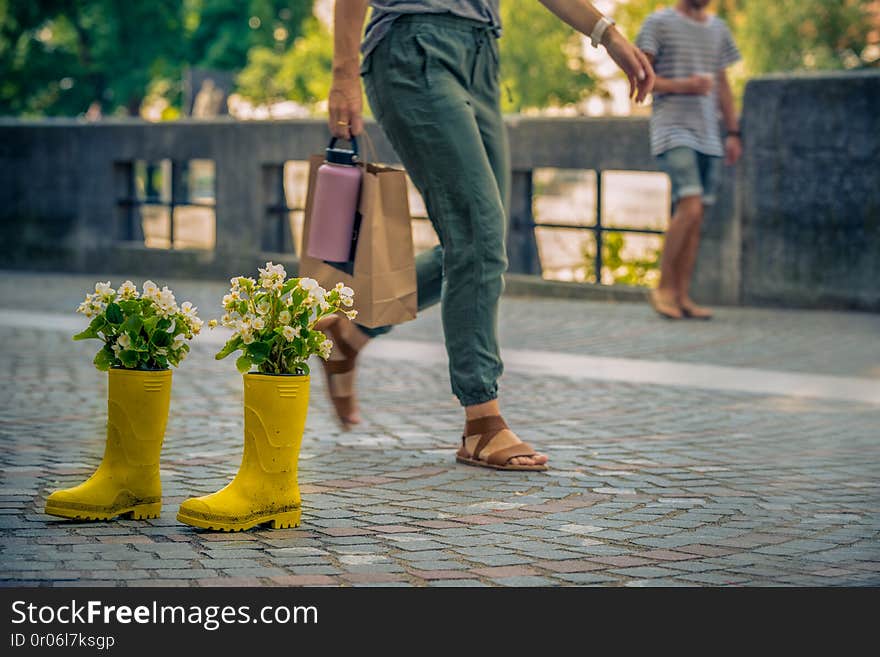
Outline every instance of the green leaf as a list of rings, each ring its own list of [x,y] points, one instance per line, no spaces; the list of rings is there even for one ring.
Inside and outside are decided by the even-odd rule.
[[[115,357],[112,351],[109,347],[105,346],[96,355],[93,362],[97,369],[101,371],[107,371],[114,363]]]
[[[129,300],[120,301],[118,305],[126,315],[139,314],[141,308],[140,303],[138,300],[129,299]]]
[[[116,325],[121,324],[125,318],[120,306],[116,303],[112,301],[107,307],[105,311],[105,315],[109,323]]]
[[[133,368],[137,367],[139,359],[139,355],[136,351],[130,350],[124,350],[119,354],[119,358],[123,365],[128,368]]]
[[[160,318],[157,323],[155,329],[162,331],[166,331],[170,328],[172,323],[170,319],[166,318]]]
[[[286,281],[282,287],[281,292],[282,296],[288,293],[296,287],[299,281],[295,279],[290,279]]]
[[[271,349],[271,344],[264,342],[254,342],[247,346],[247,353],[254,364],[259,364],[265,361],[267,358]]]
[[[164,330],[157,330],[152,334],[151,339],[151,343],[158,347],[166,347],[171,344],[172,340],[172,336]]]
[[[215,359],[220,360],[226,357],[241,347],[241,337],[235,337],[227,342],[221,350],[215,355]]]
[[[144,320],[143,325],[144,330],[150,335],[155,331],[158,323],[160,319],[158,316],[155,315],[148,317]]]
[[[134,335],[138,334],[144,323],[141,317],[137,315],[130,315],[122,325],[121,330]]]
[[[98,338],[98,332],[105,326],[105,320],[103,316],[96,316],[90,323],[88,327],[81,332],[73,336],[72,340],[80,340]]]
[[[239,357],[236,361],[236,367],[240,373],[245,374],[251,369],[253,362],[246,354]]]

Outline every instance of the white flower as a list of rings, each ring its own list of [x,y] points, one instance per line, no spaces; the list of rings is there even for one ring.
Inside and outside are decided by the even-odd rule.
[[[261,317],[257,317],[251,321],[251,325],[253,329],[259,331],[265,329],[265,320]]]
[[[339,290],[341,296],[348,297],[353,297],[355,291],[351,288],[346,286],[341,288],[341,290]]]
[[[351,307],[353,304],[353,299],[350,297],[341,297],[341,302],[343,306],[347,307]]]
[[[210,329],[214,329],[218,325],[218,321],[216,319],[213,319],[209,320],[208,325]]]
[[[115,294],[115,290],[111,286],[109,281],[105,282],[97,282],[95,285],[95,294],[103,298],[108,299],[112,298]]]
[[[193,334],[198,335],[201,331],[204,321],[198,317],[194,317],[189,320],[189,327]]]
[[[88,318],[90,318],[97,314],[97,313],[89,297],[85,301],[79,304],[76,310],[77,314],[78,313],[84,314]]]
[[[314,289],[318,287],[318,284],[316,280],[311,278],[302,278],[299,282],[299,287],[304,290],[309,291]]]
[[[332,350],[333,344],[331,340],[325,339],[319,347],[319,354],[321,358],[325,359],[325,360],[329,358]]]
[[[143,291],[142,296],[145,298],[154,300],[158,298],[159,292],[159,288],[152,280],[148,280],[143,283]]]
[[[155,354],[164,356],[168,354],[168,349],[165,347],[160,347],[155,349]]]
[[[299,331],[290,326],[285,326],[282,330],[282,334],[285,339],[289,342],[293,341],[297,337],[299,336]]]
[[[349,320],[353,320],[357,317],[358,311],[356,310],[353,310],[349,311],[343,311],[343,312]]]
[[[267,289],[280,289],[287,275],[283,265],[275,265],[271,262],[267,262],[265,268],[259,268],[260,276],[260,285]]]
[[[171,350],[178,350],[185,343],[185,339],[181,336],[176,336],[173,341],[171,345]]]
[[[130,348],[131,344],[131,340],[128,334],[122,332],[117,339],[117,343],[122,349],[126,349]]]
[[[253,343],[255,339],[252,333],[248,330],[242,330],[241,333],[242,342],[247,345]]]
[[[271,308],[269,302],[264,300],[259,303],[256,308],[258,314],[265,315],[269,313]]]
[[[119,288],[119,292],[121,299],[125,300],[137,298],[138,295],[136,286],[130,280],[126,280]]]
[[[279,313],[278,318],[279,323],[283,325],[289,325],[292,319],[291,313],[287,310],[284,310]]]
[[[181,351],[177,353],[177,357],[179,363],[186,359],[188,352],[185,350],[181,350]]]
[[[111,348],[113,349],[114,355],[118,357],[122,350],[123,350],[122,347],[117,344],[113,344]]]

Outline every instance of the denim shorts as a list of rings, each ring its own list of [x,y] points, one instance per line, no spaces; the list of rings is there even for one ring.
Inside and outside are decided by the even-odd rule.
[[[705,154],[688,147],[680,146],[671,149],[657,156],[657,160],[661,170],[667,174],[671,180],[673,207],[680,198],[702,195],[703,205],[713,205],[716,200],[717,189],[720,183],[722,158]]]

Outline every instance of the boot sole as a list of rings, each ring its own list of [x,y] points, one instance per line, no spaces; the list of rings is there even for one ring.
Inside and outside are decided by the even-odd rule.
[[[244,531],[260,525],[270,524],[271,529],[294,528],[300,526],[301,514],[301,509],[292,511],[260,517],[243,522],[233,522],[217,519],[207,519],[191,516],[178,512],[177,517],[178,521],[188,525],[202,529],[233,532],[238,531]]]
[[[79,509],[54,505],[45,507],[45,514],[68,519],[88,521],[97,520],[110,520],[120,516],[124,516],[130,519],[141,520],[146,519],[159,518],[161,513],[161,502],[131,506],[111,510],[89,509]]]

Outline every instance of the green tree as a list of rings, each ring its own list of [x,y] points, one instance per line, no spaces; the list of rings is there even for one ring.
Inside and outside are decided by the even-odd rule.
[[[330,89],[333,47],[331,34],[318,19],[311,17],[303,23],[303,35],[296,39],[286,51],[280,52],[270,48],[262,47],[253,48],[249,53],[247,65],[237,77],[237,92],[257,104],[267,104],[286,99],[293,100],[309,107],[327,99]]]
[[[504,0],[501,5],[504,34],[500,42],[503,89],[503,109],[508,112],[519,112],[523,110],[575,104],[600,90],[595,79],[591,77],[588,63],[583,56],[583,43],[581,35],[566,25],[535,0]]]
[[[181,58],[182,26],[179,0],[154,0],[149,3],[108,0],[2,0],[0,7],[0,114],[30,115],[71,115],[83,112],[92,101],[100,101],[106,110],[122,108],[136,114],[151,79],[179,74],[179,62]]]
[[[195,66],[225,70],[240,70],[247,64],[249,51],[254,48],[267,48],[280,52],[286,50],[302,33],[302,24],[312,14],[313,0],[187,0],[188,61]]]
[[[746,76],[775,72],[828,69],[843,69],[880,64],[875,49],[868,48],[871,29],[876,30],[876,18],[872,19],[872,5],[876,6],[875,0],[777,0],[770,2],[763,0],[718,0],[713,6],[719,15],[727,21],[744,56],[744,72]],[[633,38],[650,12],[662,7],[675,5],[674,0],[628,0],[617,7],[617,14],[621,24]]]

